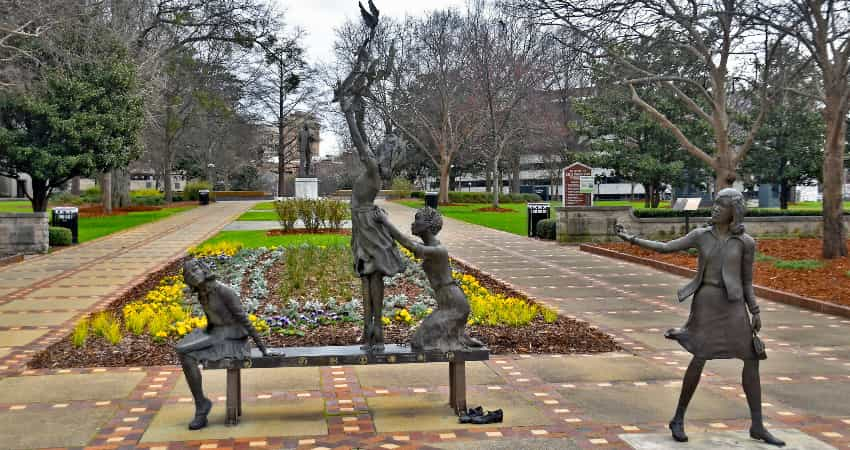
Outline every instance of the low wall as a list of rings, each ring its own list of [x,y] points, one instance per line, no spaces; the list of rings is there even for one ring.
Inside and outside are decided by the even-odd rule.
[[[48,228],[48,213],[0,213],[0,255],[46,253],[49,247]]]
[[[615,232],[615,224],[623,225],[629,232],[646,238],[665,240],[685,234],[685,221],[684,217],[660,218],[636,218],[630,205],[621,207],[557,207],[557,240],[563,243],[620,241]],[[748,234],[755,236],[783,235],[804,236],[822,236],[822,218],[818,216],[776,216],[774,217],[746,217],[745,224]],[[691,217],[689,220],[691,229],[706,224],[708,217]],[[845,216],[845,224],[850,228],[850,216]]]

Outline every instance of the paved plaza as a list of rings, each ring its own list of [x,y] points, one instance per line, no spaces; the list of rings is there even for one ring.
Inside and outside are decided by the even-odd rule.
[[[493,356],[489,362],[467,364],[469,404],[505,410],[505,423],[485,426],[460,425],[449,414],[447,368],[442,364],[243,370],[244,405],[241,425],[224,428],[224,372],[206,372],[204,384],[215,403],[208,428],[192,433],[186,429],[193,405],[178,366],[29,370],[24,366],[32,354],[67,334],[79,316],[103,307],[135,283],[233,220],[252,203],[216,203],[92,242],[0,269],[0,449],[71,447],[190,449],[205,448],[340,448],[553,449],[770,448],[748,439],[748,412],[740,384],[741,361],[710,361],[686,419],[691,444],[674,445],[667,430],[689,355],[662,335],[665,329],[685,323],[690,303],[677,304],[674,291],[688,280],[638,265],[580,252],[576,249],[446,219],[441,239],[456,258],[476,266],[564,314],[585,321],[612,335],[624,350],[598,355]],[[765,415],[772,430],[796,449],[850,448],[850,320],[760,300],[769,359],[762,363]],[[392,221],[407,230],[415,210],[385,202]]]

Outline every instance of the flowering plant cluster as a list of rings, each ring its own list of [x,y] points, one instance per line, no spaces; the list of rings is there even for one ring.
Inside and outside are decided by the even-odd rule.
[[[471,311],[468,321],[468,325],[486,325],[491,326],[498,325],[521,326],[526,325],[540,315],[548,324],[557,320],[557,314],[550,310],[516,297],[510,297],[500,294],[493,294],[486,288],[472,275],[453,272],[453,276],[458,282],[461,288],[467,296],[470,304]]]
[[[148,292],[144,298],[130,303],[124,306],[122,313],[125,325],[128,331],[136,335],[148,333],[157,341],[162,341],[172,335],[183,336],[196,327],[206,326],[206,318],[193,318],[190,309],[184,304],[183,291],[187,286],[183,283],[182,275],[165,277],[154,289]]]
[[[222,255],[231,256],[235,255],[243,247],[241,243],[237,243],[226,241],[206,244],[189,249],[188,253],[192,256],[198,258],[216,256]]]

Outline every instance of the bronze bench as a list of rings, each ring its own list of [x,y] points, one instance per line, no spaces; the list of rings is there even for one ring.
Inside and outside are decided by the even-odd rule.
[[[241,414],[241,368],[251,368],[303,367],[320,366],[390,364],[449,362],[450,405],[457,415],[466,410],[466,384],[465,361],[484,361],[489,359],[489,349],[479,348],[450,352],[429,351],[423,352],[414,352],[407,346],[388,344],[383,353],[367,353],[358,346],[292,347],[281,349],[271,349],[270,353],[281,352],[285,354],[262,356],[258,350],[253,349],[251,360],[227,360],[204,362],[203,369],[227,369],[226,384],[226,425],[237,425]]]

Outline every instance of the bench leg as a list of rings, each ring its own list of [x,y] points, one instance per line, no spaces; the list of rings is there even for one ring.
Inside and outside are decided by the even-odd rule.
[[[240,417],[242,416],[242,398],[241,393],[242,395],[241,371],[239,375],[237,378],[237,386],[238,384],[237,392],[238,396],[237,397],[237,416]]]
[[[465,361],[460,361],[458,362],[450,362],[449,365],[450,391],[450,404],[454,411],[459,415],[465,412],[467,408],[466,397],[466,388],[465,365]]]
[[[241,380],[240,368],[228,368],[226,378],[226,417],[225,424],[229,426],[232,425],[237,425],[239,421],[239,414],[241,407]]]

